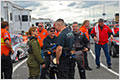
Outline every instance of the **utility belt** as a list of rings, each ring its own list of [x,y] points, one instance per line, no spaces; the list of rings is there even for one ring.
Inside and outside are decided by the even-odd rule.
[[[81,48],[75,48],[75,51],[79,51],[83,50],[83,47],[79,47]]]
[[[62,53],[61,57],[62,56],[71,56],[71,52],[69,51],[72,51],[68,48],[63,48]]]
[[[62,52],[62,56],[71,56],[71,51],[70,53],[71,49],[67,48],[63,48]],[[82,51],[83,49],[83,47],[79,47],[81,48],[75,48],[75,51]]]
[[[76,51],[76,53],[71,55],[70,58],[73,58],[79,61],[80,59],[84,58],[84,53],[81,51]]]

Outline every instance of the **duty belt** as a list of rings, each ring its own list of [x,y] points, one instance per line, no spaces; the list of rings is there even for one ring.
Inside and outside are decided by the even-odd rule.
[[[71,55],[70,51],[72,51],[68,48],[63,48],[62,55],[63,56],[70,56]]]

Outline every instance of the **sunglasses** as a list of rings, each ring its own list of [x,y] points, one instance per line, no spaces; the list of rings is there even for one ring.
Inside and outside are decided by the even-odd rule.
[[[44,27],[42,26],[37,26],[40,27]]]
[[[55,30],[50,30],[50,32],[55,32]]]

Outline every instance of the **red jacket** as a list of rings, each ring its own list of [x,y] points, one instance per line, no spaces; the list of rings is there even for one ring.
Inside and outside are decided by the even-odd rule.
[[[98,40],[98,43],[96,44],[102,45],[106,44],[108,41],[108,32],[111,33],[112,33],[112,30],[106,25],[104,25],[102,30],[101,31],[99,24],[98,27],[97,25],[98,30],[94,28],[97,26],[94,27],[93,28],[91,32],[92,35],[93,33],[95,37],[96,36]]]
[[[112,29],[113,34],[117,34],[117,33],[119,30],[119,28],[114,28],[116,29],[112,28],[111,31]]]

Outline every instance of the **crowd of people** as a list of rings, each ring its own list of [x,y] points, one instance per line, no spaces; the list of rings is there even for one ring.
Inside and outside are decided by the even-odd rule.
[[[51,79],[55,79],[55,74],[58,79],[74,79],[75,71],[75,66],[77,63],[77,67],[79,71],[80,78],[82,79],[86,79],[86,70],[92,70],[88,63],[89,63],[88,60],[89,62],[87,55],[89,54],[90,48],[90,34],[94,40],[95,44],[96,68],[99,69],[100,67],[100,51],[102,47],[103,49],[106,57],[106,61],[109,69],[111,69],[111,65],[112,65],[110,56],[108,50],[108,39],[110,36],[112,40],[113,38],[113,36],[119,36],[119,29],[116,29],[116,27],[114,24],[114,28],[111,30],[108,26],[104,24],[104,20],[103,19],[99,19],[98,21],[98,25],[97,23],[90,32],[89,27],[90,23],[88,19],[84,21],[82,26],[80,28],[78,22],[73,22],[72,27],[72,29],[71,29],[65,25],[65,23],[63,19],[59,19],[54,22],[54,26],[51,27],[46,30],[44,27],[43,23],[38,23],[38,25],[37,27],[33,26],[29,29],[27,33],[28,37],[28,40],[27,44],[29,47],[28,51],[29,55],[27,60],[27,64],[29,71],[29,78],[27,79],[47,79],[48,77]],[[9,26],[8,22],[4,21],[1,24],[1,78],[10,79],[12,78],[12,63],[10,58],[10,54],[14,54],[14,52],[12,48],[10,35],[8,31],[9,30]],[[56,71],[52,68],[51,69],[51,65],[52,57],[55,58],[55,62],[57,66]],[[3,74],[4,72],[4,76]]]

